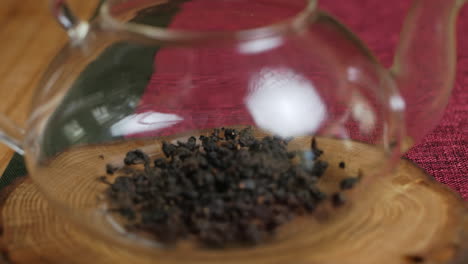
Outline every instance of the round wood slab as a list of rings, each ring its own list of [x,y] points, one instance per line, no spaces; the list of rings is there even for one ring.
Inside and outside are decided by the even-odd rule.
[[[319,264],[368,263],[392,264],[431,263],[468,263],[468,212],[466,204],[455,194],[446,187],[436,182],[409,161],[403,159],[397,171],[393,176],[381,178],[379,183],[373,185],[369,195],[375,198],[360,219],[354,219],[355,223],[342,223],[349,225],[340,235],[331,237],[319,232],[316,236],[323,236],[323,248],[312,248],[308,251],[310,262]],[[79,230],[66,219],[60,216],[51,208],[28,177],[22,177],[1,192],[1,239],[2,257],[6,263],[23,264],[32,263],[160,263],[160,262],[127,252],[90,237]],[[264,263],[253,259],[249,263]],[[228,263],[235,263],[235,260],[222,260]]]

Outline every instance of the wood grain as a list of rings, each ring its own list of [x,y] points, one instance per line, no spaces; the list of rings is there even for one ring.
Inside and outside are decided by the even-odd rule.
[[[67,34],[63,32],[50,13],[48,0],[2,0],[0,7],[0,54],[1,61],[0,70],[0,113],[4,113],[15,121],[18,125],[23,126],[29,114],[29,106],[38,82],[46,69],[48,64],[59,50],[67,42]],[[80,4],[73,4],[78,1],[70,1],[77,12],[83,17],[87,17],[92,13],[97,1],[80,1]],[[11,159],[13,152],[3,144],[0,147],[0,176]]]
[[[122,239],[96,217],[91,224],[97,229],[86,232],[55,211],[38,191],[32,181],[26,178],[0,193],[1,225],[3,232],[0,244],[4,257],[14,264],[38,263],[156,263],[172,264],[181,263],[218,263],[221,258],[223,263],[266,264],[298,263],[305,264],[407,264],[426,263],[431,264],[466,263],[468,251],[468,211],[464,202],[453,192],[446,187],[430,178],[410,161],[402,160],[396,172],[367,185],[360,185],[365,192],[356,192],[354,197],[359,199],[336,211],[324,221],[313,218],[299,218],[288,224],[300,231],[271,243],[248,249],[231,249],[227,251],[200,250],[193,247],[186,247],[176,250],[144,249],[128,237],[125,243],[115,243]],[[60,183],[58,178],[53,178],[54,172],[42,175],[55,192],[47,195],[60,199],[70,207],[74,207],[81,220],[86,220],[88,210],[97,207],[94,190],[104,190],[96,180],[106,162],[114,162],[127,151],[136,147],[146,147],[145,151],[158,150],[157,143],[152,145],[148,142],[133,141],[109,145],[78,148],[60,155],[47,167],[54,168],[67,184]],[[373,164],[372,159],[380,159],[374,148],[364,144],[346,145],[350,152],[336,151],[338,141],[324,139],[317,142],[326,153],[339,153],[325,159],[332,164],[338,164],[338,160],[344,159],[351,172],[365,164]],[[291,143],[296,146],[305,145],[302,139]],[[96,157],[106,152],[105,161]],[[73,161],[82,169],[73,175],[76,168]],[[35,180],[40,182],[40,174],[35,175]]]

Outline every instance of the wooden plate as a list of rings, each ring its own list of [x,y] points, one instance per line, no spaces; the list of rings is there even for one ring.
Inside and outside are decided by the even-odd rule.
[[[459,196],[445,186],[437,182],[408,160],[402,160],[394,173],[385,177],[381,177],[368,186],[364,200],[353,204],[351,216],[347,215],[313,234],[312,238],[303,235],[303,241],[311,241],[311,246],[300,250],[294,249],[294,253],[285,251],[272,254],[268,258],[256,259],[255,254],[241,253],[242,264],[287,263],[291,256],[299,257],[305,261],[297,264],[410,264],[416,263],[445,264],[449,263],[468,264],[468,206]],[[61,263],[157,263],[165,264],[186,263],[210,263],[205,261],[195,262],[187,256],[181,256],[185,261],[155,259],[112,245],[83,232],[51,208],[29,177],[22,177],[0,192],[0,207],[1,211],[0,228],[1,239],[0,241],[1,255],[6,263],[22,264]],[[240,259],[222,258],[213,253],[209,260],[213,263],[238,263]],[[366,153],[365,146],[361,144],[358,153]]]

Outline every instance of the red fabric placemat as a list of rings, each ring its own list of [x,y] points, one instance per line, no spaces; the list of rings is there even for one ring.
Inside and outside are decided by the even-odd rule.
[[[468,28],[468,6],[461,11],[458,27],[458,68],[456,85],[448,107],[440,124],[432,133],[425,137],[422,143],[411,149],[407,156],[439,181],[448,185],[461,194],[464,198],[468,200],[468,163],[467,159],[468,149],[467,135],[468,128],[468,34],[463,34]],[[362,0],[347,1],[339,0],[322,0],[319,6],[336,16],[358,34],[383,63],[387,66],[391,64],[404,18],[412,1],[404,0],[388,1]],[[170,65],[179,67],[176,62],[178,57],[166,51],[157,53],[155,65],[158,73],[154,75],[143,98],[143,106],[146,99],[155,102],[151,95],[160,94],[162,85],[169,89],[172,85],[170,74]],[[198,15],[181,13],[177,15],[172,22],[171,27],[179,27],[181,22],[186,26],[189,20],[196,29]],[[203,75],[193,80],[202,83],[208,81]],[[248,23],[246,19],[236,26],[242,27],[242,23]],[[241,73],[234,73],[238,81]],[[182,95],[188,98],[195,95],[188,94]],[[226,94],[221,96],[230,96],[227,88]],[[220,67],[230,66],[219,63]],[[193,122],[200,122],[203,120],[193,120]],[[243,115],[239,113],[240,121]],[[211,65],[214,61],[208,61]],[[171,105],[166,101],[165,105]],[[281,10],[277,11],[281,14]],[[236,120],[232,120],[235,124]]]
[[[457,37],[458,56],[456,84],[449,104],[439,125],[419,144],[411,149],[406,156],[415,162],[438,180],[460,193],[464,199],[468,201],[468,4],[461,11],[458,22]],[[395,49],[397,45],[400,32],[405,15],[412,1],[406,0],[385,1],[365,0],[346,1],[338,0],[321,0],[321,6],[333,14],[346,24],[364,40],[386,66],[391,65]]]

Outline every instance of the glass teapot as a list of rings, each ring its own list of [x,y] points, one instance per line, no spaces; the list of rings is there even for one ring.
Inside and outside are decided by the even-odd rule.
[[[284,188],[291,196],[282,208],[288,210],[291,200],[304,198],[304,209],[294,219],[309,217],[304,211],[318,211],[326,219],[335,219],[341,205],[365,194],[366,187],[377,177],[389,173],[401,154],[433,128],[442,114],[454,82],[455,62],[455,45],[454,34],[456,15],[465,0],[415,0],[405,23],[394,65],[386,70],[357,37],[333,17],[317,9],[317,1],[295,0],[108,0],[102,2],[95,17],[88,22],[76,18],[63,0],[52,0],[53,13],[70,37],[70,41],[54,59],[37,90],[26,129],[20,129],[4,118],[0,120],[4,142],[25,156],[31,177],[52,204],[86,230],[107,241],[161,258],[207,259],[213,252],[183,244],[181,256],[172,244],[164,242],[164,235],[178,238],[179,230],[168,234],[171,219],[182,225],[194,220],[168,218],[167,206],[179,206],[176,197],[165,205],[163,209],[166,223],[162,225],[142,210],[146,205],[140,190],[146,186],[157,188],[160,174],[167,189],[174,175],[180,197],[186,195],[183,188],[196,189],[194,182],[182,183],[195,172],[179,171],[189,157],[201,157],[205,163],[192,165],[201,171],[210,171],[217,181],[221,174],[237,180],[234,193],[247,193],[249,186],[275,180],[259,170],[275,168],[274,164],[287,164],[288,179],[306,174],[300,193]],[[263,244],[259,244],[249,254],[268,255],[293,242],[297,251],[308,247],[306,236],[328,222],[311,213],[317,221],[312,225],[294,220]],[[194,216],[205,213],[211,202],[229,203],[223,192],[212,186],[205,174],[197,195],[214,192],[218,198],[195,203],[196,197],[184,198]],[[249,191],[248,195],[265,210],[280,202],[278,182],[268,182],[269,186],[260,194]],[[183,237],[205,236],[205,241],[236,239],[220,235],[214,239],[199,226],[187,228]],[[280,152],[266,169],[258,164]],[[239,257],[238,246],[225,252]],[[303,255],[288,254],[288,262]],[[255,218],[254,227],[260,229],[261,221]],[[227,154],[234,162],[224,164]],[[152,193],[151,199],[160,199],[159,194]],[[305,191],[312,205],[301,195]],[[197,203],[205,203],[198,213]],[[121,198],[133,191],[131,198]],[[348,191],[357,181],[359,186]],[[148,217],[151,225],[143,224]],[[265,195],[272,197],[265,203]]]

